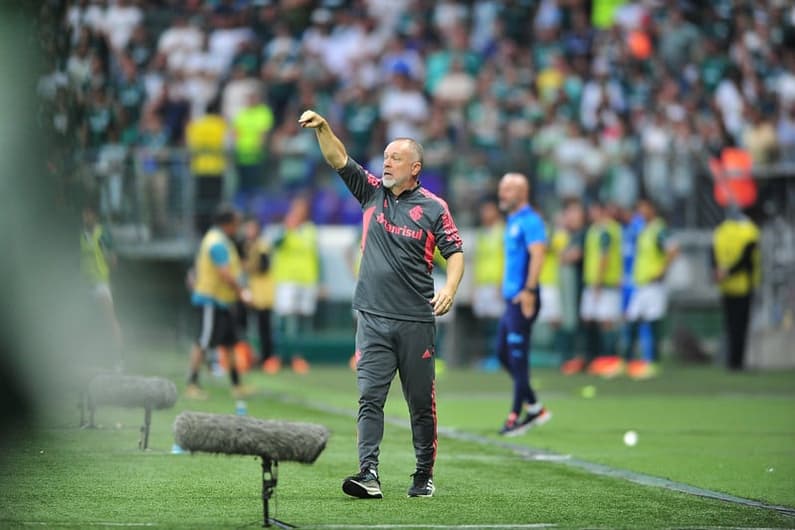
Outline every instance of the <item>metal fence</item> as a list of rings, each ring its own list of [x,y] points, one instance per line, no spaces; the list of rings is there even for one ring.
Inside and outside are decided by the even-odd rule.
[[[190,153],[184,149],[166,148],[127,147],[117,144],[110,144],[94,150],[73,152],[70,168],[83,192],[98,198],[103,219],[113,227],[115,236],[129,248],[178,239],[192,239],[196,237],[193,220],[203,207],[196,202],[195,180],[190,173]],[[722,218],[721,208],[712,199],[712,183],[705,164],[701,170],[693,172],[692,193],[675,201],[662,201],[676,226],[687,229],[710,228]],[[456,181],[462,177],[459,171],[442,179],[446,198],[462,227],[476,223],[476,204],[481,194],[495,191],[498,174],[494,175],[476,191]],[[308,165],[310,176],[302,189],[318,195],[339,194],[329,199],[318,198],[319,210],[344,209],[350,205],[345,202],[349,195],[334,184],[335,177],[330,170],[313,159]],[[269,156],[262,172],[268,175],[262,182],[270,182],[260,199],[277,215],[285,209],[283,198],[297,189],[281,187],[280,162],[278,157]],[[230,152],[223,178],[224,199],[237,199],[238,175]],[[553,190],[544,191],[544,185],[536,186],[537,201],[543,210],[554,209],[559,202]],[[320,222],[355,224],[354,215],[347,211],[343,216],[325,216]],[[526,162],[532,168],[537,161],[530,157]]]
[[[101,216],[105,222],[112,226],[114,235],[127,243],[146,243],[157,240],[192,237],[190,220],[195,214],[193,180],[189,170],[187,153],[183,150],[138,148],[129,149],[119,145],[108,145],[100,149],[81,151],[75,154],[74,169],[84,194],[97,200]]]

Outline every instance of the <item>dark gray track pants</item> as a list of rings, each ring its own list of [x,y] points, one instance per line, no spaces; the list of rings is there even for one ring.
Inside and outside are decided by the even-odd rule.
[[[356,348],[361,356],[357,366],[357,380],[359,392],[358,433],[358,447],[360,468],[377,466],[384,429],[384,406],[390,386],[396,372],[399,374],[405,399],[409,409],[417,469],[432,473],[437,450],[437,425],[435,395],[434,345],[435,341],[435,323],[397,320],[359,311],[356,336]]]

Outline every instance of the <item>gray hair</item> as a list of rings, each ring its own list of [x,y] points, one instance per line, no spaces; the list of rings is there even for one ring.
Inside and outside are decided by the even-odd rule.
[[[392,141],[404,141],[408,143],[410,148],[414,153],[417,161],[419,161],[422,165],[424,162],[424,150],[421,144],[415,140],[411,138],[405,137],[400,137],[395,139]]]

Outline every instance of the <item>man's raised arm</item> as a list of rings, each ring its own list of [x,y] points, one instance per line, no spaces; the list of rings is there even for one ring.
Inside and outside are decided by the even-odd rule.
[[[350,191],[363,206],[371,199],[374,193],[381,185],[381,181],[365,170],[361,166],[348,156],[343,144],[333,132],[326,119],[313,111],[307,110],[300,116],[299,123],[302,127],[315,129],[320,149],[325,159],[330,166],[335,169]]]
[[[304,111],[299,119],[299,123],[302,127],[315,129],[316,134],[321,151],[325,159],[330,166],[336,170],[343,168],[347,164],[348,156],[344,145],[334,133],[331,128],[326,119],[317,113],[311,110]]]

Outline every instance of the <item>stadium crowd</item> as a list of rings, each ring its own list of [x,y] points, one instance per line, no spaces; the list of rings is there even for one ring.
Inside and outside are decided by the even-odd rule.
[[[495,191],[498,177],[510,169],[530,174],[536,203],[550,216],[568,196],[629,206],[643,193],[653,197],[674,228],[693,224],[698,178],[708,174],[706,158],[730,144],[745,149],[756,163],[795,159],[795,7],[783,0],[735,1],[478,0],[474,1],[380,0],[77,0],[45,3],[43,9],[57,20],[47,51],[49,73],[41,78],[38,89],[45,103],[42,114],[56,138],[51,164],[59,174],[69,175],[76,151],[100,173],[126,166],[147,179],[161,202],[154,213],[166,211],[179,179],[201,176],[201,164],[187,160],[211,148],[205,137],[217,136],[225,155],[208,172],[234,178],[236,202],[267,222],[284,213],[291,195],[311,193],[313,219],[320,223],[359,223],[359,208],[323,165],[310,133],[297,127],[296,118],[307,107],[328,115],[354,157],[379,173],[381,147],[398,135],[418,138],[426,147],[422,184],[447,198],[461,225],[475,225],[479,200]],[[116,171],[105,216],[124,206],[131,179]],[[209,113],[219,118],[198,140],[190,134],[191,125]]]

